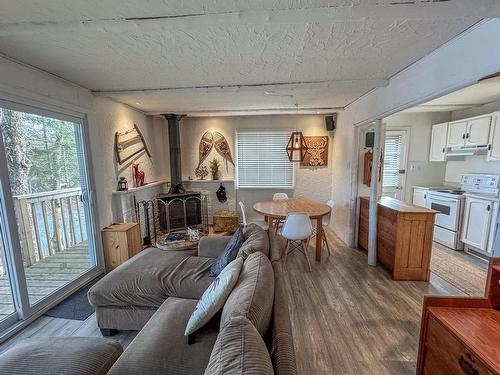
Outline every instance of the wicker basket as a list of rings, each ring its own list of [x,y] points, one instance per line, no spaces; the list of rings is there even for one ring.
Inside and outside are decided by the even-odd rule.
[[[218,211],[213,214],[213,228],[214,232],[234,232],[238,229],[239,225],[239,213],[235,211]]]

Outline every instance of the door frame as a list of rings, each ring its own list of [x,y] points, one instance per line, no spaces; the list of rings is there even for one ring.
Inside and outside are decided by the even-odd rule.
[[[78,161],[86,180],[87,190],[82,195],[88,204],[84,205],[84,210],[89,214],[90,222],[87,226],[87,234],[89,249],[94,265],[75,279],[62,286],[34,304],[30,305],[25,277],[21,248],[14,206],[7,168],[0,168],[0,213],[4,226],[3,231],[4,248],[14,301],[17,311],[12,316],[5,319],[0,325],[0,343],[8,338],[81,287],[97,277],[104,272],[104,260],[99,228],[99,218],[97,209],[94,178],[87,118],[86,114],[48,105],[38,103],[34,106],[23,102],[31,103],[30,99],[13,101],[7,96],[3,96],[0,92],[0,107],[2,108],[34,114],[72,122],[76,124],[75,131],[75,137],[83,155],[83,161]],[[7,165],[4,143],[0,136],[0,165]]]
[[[408,127],[386,127],[385,129],[383,142],[384,148],[381,152],[385,153],[385,144],[386,138],[389,133],[400,133],[402,136],[402,142],[403,148],[401,157],[400,162],[400,169],[405,171],[401,178],[400,200],[405,201],[406,197],[407,178],[408,172],[408,161],[410,144],[411,134],[411,129]],[[384,190],[383,181],[383,165],[382,167],[382,176],[381,191],[383,196],[383,188]]]

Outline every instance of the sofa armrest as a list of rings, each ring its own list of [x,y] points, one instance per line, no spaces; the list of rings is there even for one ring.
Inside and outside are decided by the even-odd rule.
[[[225,247],[230,240],[232,236],[207,236],[201,238],[199,242],[198,249],[198,256],[203,257],[215,258],[219,256],[219,255],[225,248]]]

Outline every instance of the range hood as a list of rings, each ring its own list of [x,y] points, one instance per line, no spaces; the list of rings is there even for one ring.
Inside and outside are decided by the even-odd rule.
[[[486,155],[488,150],[490,146],[486,144],[484,145],[470,146],[466,146],[448,147],[447,150],[446,155],[447,159],[450,158],[461,156],[485,155]]]

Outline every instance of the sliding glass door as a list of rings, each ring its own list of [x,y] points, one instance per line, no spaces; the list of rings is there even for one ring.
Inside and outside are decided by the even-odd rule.
[[[89,182],[81,119],[54,113],[21,109],[0,107],[0,125],[1,137],[0,148],[2,167],[1,179],[4,204],[2,215],[5,221],[3,231],[11,235],[3,236],[8,242],[0,257],[0,319],[19,310],[19,317],[25,318],[48,304],[70,288],[75,288],[79,281],[96,268],[96,256],[93,237],[92,212],[89,203]],[[9,258],[13,264],[8,265]]]

